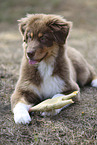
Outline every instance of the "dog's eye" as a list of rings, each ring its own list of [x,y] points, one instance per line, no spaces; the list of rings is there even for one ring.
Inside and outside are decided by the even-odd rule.
[[[31,41],[33,38],[33,33],[28,32],[27,37],[28,41]]]
[[[40,39],[41,42],[44,43],[48,41],[48,37],[44,36],[43,35]]]

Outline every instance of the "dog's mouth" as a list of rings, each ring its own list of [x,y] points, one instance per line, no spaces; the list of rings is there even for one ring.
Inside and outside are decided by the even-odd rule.
[[[39,64],[39,62],[40,62],[47,56],[48,52],[40,59],[32,59],[28,58],[29,60],[29,64],[34,65]]]

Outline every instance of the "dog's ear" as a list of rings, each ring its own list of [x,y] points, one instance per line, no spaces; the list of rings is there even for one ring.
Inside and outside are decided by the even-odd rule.
[[[19,29],[22,35],[24,35],[25,29],[26,29],[27,21],[29,19],[25,18],[21,18],[23,19],[18,20],[19,24]]]
[[[22,19],[18,20],[19,24],[19,29],[22,35],[24,35],[25,31],[25,30],[27,26],[27,25],[31,22],[29,21],[34,22],[32,21],[33,19],[34,14],[27,14],[25,18],[20,18]]]
[[[61,20],[56,19],[56,20],[49,21],[47,25],[48,25],[53,32],[55,39],[56,42],[63,45],[64,44],[69,33],[69,31],[72,26],[72,22],[67,21],[63,19]]]
[[[26,23],[20,23],[19,25],[19,29],[22,35],[24,35],[24,34],[26,27]]]

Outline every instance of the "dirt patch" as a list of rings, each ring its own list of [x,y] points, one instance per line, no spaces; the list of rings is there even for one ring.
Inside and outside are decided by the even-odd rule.
[[[95,0],[91,1],[91,0],[82,1],[78,0],[79,1],[73,0],[67,1],[59,0],[53,0],[50,2],[42,0],[41,3],[37,0],[32,2],[31,0],[25,1],[25,3],[21,0],[22,1],[17,0],[15,3],[11,0],[6,1],[0,1],[0,11],[1,15],[0,20],[1,21],[0,28],[0,88],[0,145],[49,145],[81,145],[97,145],[97,89],[92,87],[88,86],[81,88],[81,101],[77,104],[72,105],[64,110],[56,116],[52,117],[47,117],[45,118],[41,117],[39,113],[31,114],[32,122],[28,125],[17,125],[14,123],[13,116],[10,106],[10,97],[15,87],[19,74],[19,69],[22,56],[23,52],[22,47],[22,40],[18,30],[17,24],[15,23],[17,19],[24,17],[26,13],[40,12],[60,14],[64,16],[69,20],[74,21],[74,26],[71,32],[71,34],[68,40],[68,44],[74,47],[80,51],[86,58],[90,64],[94,67],[97,73],[97,33],[96,35],[97,27],[97,1]]]

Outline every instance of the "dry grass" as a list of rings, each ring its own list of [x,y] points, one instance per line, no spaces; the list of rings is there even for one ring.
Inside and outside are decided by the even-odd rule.
[[[16,81],[17,81],[19,73],[19,69],[23,51],[22,48],[22,40],[17,28],[16,20],[21,18],[23,16],[28,12],[37,12],[56,13],[65,16],[68,20],[72,20],[74,22],[74,26],[70,36],[68,44],[74,47],[84,54],[89,63],[91,63],[95,68],[97,73],[97,33],[96,35],[97,29],[97,0],[90,1],[92,0],[81,1],[71,0],[62,1],[64,0],[53,0],[48,2],[44,0],[40,1],[25,0],[25,2],[22,0],[13,1],[11,0],[5,1],[1,0],[0,5],[0,22],[1,20],[0,29],[0,88],[0,127],[1,131],[0,132],[0,145],[7,145],[5,144],[12,145],[51,145],[97,145],[97,89],[89,86],[85,87],[81,89],[81,101],[77,104],[71,106],[64,110],[58,115],[54,117],[46,118],[41,117],[39,113],[35,113],[32,117],[32,121],[30,125],[17,125],[14,123],[13,116],[10,109],[10,96],[14,89]]]

